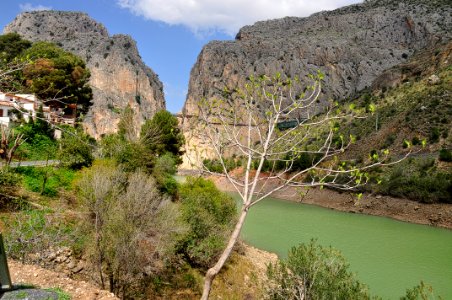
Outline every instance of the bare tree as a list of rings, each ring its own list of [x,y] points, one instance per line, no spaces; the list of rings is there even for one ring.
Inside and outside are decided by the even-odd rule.
[[[7,166],[9,166],[15,152],[20,145],[25,142],[24,134],[16,133],[15,134],[14,130],[4,125],[0,125],[1,140],[0,141],[0,158],[4,159]]]
[[[199,101],[197,114],[193,118],[192,134],[197,140],[209,144],[202,152],[199,148],[187,149],[187,152],[199,154],[198,163],[205,157],[218,159],[223,171],[218,175],[226,177],[242,200],[240,215],[226,247],[215,265],[208,270],[205,277],[202,299],[208,299],[212,282],[232,252],[250,208],[272,194],[289,186],[304,188],[319,186],[324,187],[332,187],[345,190],[353,190],[358,186],[365,184],[369,179],[366,169],[383,164],[388,152],[384,152],[381,156],[374,154],[367,163],[359,166],[349,161],[340,161],[340,155],[355,141],[353,136],[343,137],[338,129],[337,124],[342,120],[359,118],[359,112],[352,106],[342,107],[337,104],[320,103],[322,73],[310,77],[311,85],[303,89],[300,79],[283,78],[278,74],[272,78],[265,76],[257,78],[251,77],[242,90],[224,90],[222,99]],[[233,156],[243,158],[243,172],[228,173],[226,158]],[[309,164],[302,168],[295,168],[295,163],[302,155],[310,158]],[[204,172],[211,172],[202,166]]]

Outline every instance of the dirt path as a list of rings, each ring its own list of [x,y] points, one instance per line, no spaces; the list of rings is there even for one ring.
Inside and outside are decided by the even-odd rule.
[[[66,276],[65,274],[52,271],[33,265],[25,265],[19,262],[12,260],[8,260],[8,264],[13,285],[19,285],[23,284],[30,285],[44,289],[49,288],[59,288],[70,295],[75,300],[110,300],[119,299],[109,292],[104,290],[99,289],[90,283],[83,281],[74,280]]]
[[[445,228],[452,229],[452,204],[425,204],[405,199],[391,197],[387,196],[366,194],[357,202],[357,198],[348,193],[341,193],[326,189],[313,188],[308,191],[307,195],[301,197],[299,189],[289,187],[272,195],[272,197],[287,200],[316,205],[341,211],[388,217],[402,221],[413,223],[422,224]],[[234,191],[229,182],[224,178],[213,178],[218,188],[225,191]]]

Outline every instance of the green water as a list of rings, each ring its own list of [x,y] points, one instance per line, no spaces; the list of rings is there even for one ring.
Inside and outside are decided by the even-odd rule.
[[[405,294],[405,290],[418,284],[421,280],[433,286],[436,295],[440,295],[445,299],[452,299],[452,231],[432,227],[401,222],[386,218],[340,212],[318,207],[273,199],[268,199],[253,207],[250,211],[242,231],[242,238],[248,243],[258,248],[277,253],[281,257],[285,257],[289,248],[302,242],[307,242],[312,238],[316,238],[320,244],[340,249],[350,264],[351,269],[357,274],[360,280],[368,285],[372,294],[381,296],[385,299],[396,299]]]

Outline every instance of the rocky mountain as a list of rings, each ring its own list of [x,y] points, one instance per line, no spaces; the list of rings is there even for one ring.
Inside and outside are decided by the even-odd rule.
[[[203,98],[210,99],[220,94],[224,87],[232,88],[243,85],[248,75],[271,75],[281,71],[282,75],[305,77],[320,70],[325,74],[323,98],[332,97],[338,100],[354,97],[359,91],[371,86],[374,80],[387,69],[406,61],[417,51],[431,45],[450,40],[452,33],[452,7],[447,0],[368,0],[363,3],[345,7],[332,11],[318,13],[306,18],[288,17],[281,19],[258,22],[251,26],[244,26],[237,35],[235,41],[212,41],[203,48],[191,72],[189,90],[183,112],[186,116],[196,113],[196,101]]]
[[[50,41],[83,58],[86,62],[91,72],[90,84],[93,90],[93,105],[84,120],[84,126],[87,132],[96,138],[100,138],[104,134],[115,132],[122,110],[129,105],[134,111],[136,116],[134,124],[137,128],[157,111],[165,108],[165,103],[162,84],[155,73],[143,63],[137,49],[135,41],[128,35],[116,35],[110,36],[105,27],[91,18],[86,13],[55,11],[24,12],[4,28],[4,33],[16,32],[31,41]]]

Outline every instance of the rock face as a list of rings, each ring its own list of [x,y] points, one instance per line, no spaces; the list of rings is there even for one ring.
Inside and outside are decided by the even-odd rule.
[[[35,12],[26,12],[17,16],[15,20],[5,27],[4,33],[16,32],[31,41],[50,41],[83,58],[86,62],[91,72],[90,84],[93,90],[93,105],[84,120],[84,126],[87,132],[95,138],[99,138],[104,134],[116,132],[121,112],[129,104],[134,111],[136,116],[133,126],[139,127],[145,120],[151,118],[156,111],[165,108],[165,103],[162,84],[155,73],[143,63],[137,49],[135,42],[129,35],[116,35],[110,36],[104,26],[90,18],[87,14],[78,12],[46,11],[39,11]]]
[[[369,0],[362,4],[349,6],[333,11],[317,13],[307,18],[288,17],[281,19],[259,22],[251,26],[244,26],[237,35],[235,41],[213,41],[206,45],[200,54],[191,72],[189,90],[183,112],[187,115],[196,114],[196,101],[203,98],[209,99],[221,93],[225,86],[232,88],[243,85],[248,75],[272,75],[278,72],[292,77],[297,76],[301,78],[320,70],[325,74],[323,98],[331,97],[340,100],[352,97],[359,91],[371,85],[374,79],[384,71],[407,60],[418,50],[433,44],[450,40],[452,33],[452,7],[448,0],[432,0],[428,1],[414,0]]]

